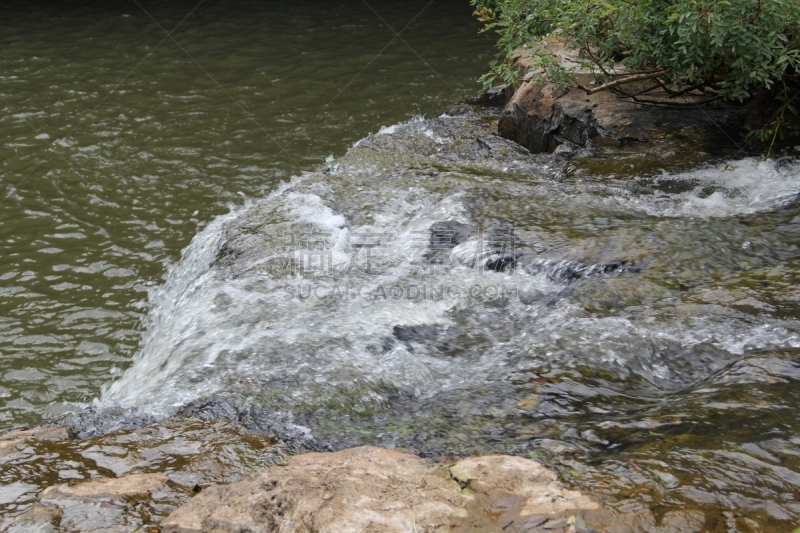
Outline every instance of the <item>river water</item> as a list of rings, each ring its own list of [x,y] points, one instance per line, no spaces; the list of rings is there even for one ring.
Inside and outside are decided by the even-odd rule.
[[[128,366],[139,343],[148,289],[162,283],[166,265],[175,262],[198,229],[246,198],[260,198],[292,175],[321,165],[328,155],[338,155],[368,133],[419,114],[432,115],[478,90],[476,81],[493,53],[491,38],[480,34],[466,1],[409,2],[305,1],[300,3],[209,0],[205,2],[94,2],[6,2],[0,27],[0,106],[2,199],[0,217],[0,429],[35,422],[98,396],[101,385]]]
[[[2,49],[6,128],[13,132],[2,157],[9,198],[4,203],[3,395],[6,427],[85,406],[148,418],[226,407],[280,415],[282,423],[337,448],[367,443],[410,448],[431,456],[509,452],[543,460],[574,486],[664,514],[680,507],[703,513],[707,531],[786,531],[800,519],[800,471],[798,278],[800,274],[800,162],[792,157],[770,162],[734,153],[717,160],[699,143],[663,143],[602,149],[597,155],[533,155],[493,134],[497,110],[446,108],[472,85],[492,50],[460,3],[430,5],[393,44],[369,64],[394,35],[364,4],[321,4],[313,10],[225,2],[201,6],[174,34],[181,46],[165,41],[118,87],[117,59],[139,62],[165,35],[139,10],[46,12],[47,31],[13,37],[25,24],[11,26]],[[417,11],[390,5],[374,7],[399,32]],[[194,6],[153,15],[170,29]]]

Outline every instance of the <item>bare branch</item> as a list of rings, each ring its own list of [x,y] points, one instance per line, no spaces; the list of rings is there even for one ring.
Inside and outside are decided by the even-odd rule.
[[[668,67],[657,71],[635,74],[623,78],[619,78],[596,87],[590,88],[585,87],[581,84],[577,84],[579,88],[585,91],[589,95],[624,84],[637,81],[655,78],[670,71],[672,67]]]
[[[639,98],[636,96],[631,96],[630,98],[637,103],[645,105],[650,105],[656,107],[666,107],[689,108],[701,106],[721,100],[724,97],[720,96],[712,97],[701,101],[689,102],[678,102],[666,100],[654,100]]]

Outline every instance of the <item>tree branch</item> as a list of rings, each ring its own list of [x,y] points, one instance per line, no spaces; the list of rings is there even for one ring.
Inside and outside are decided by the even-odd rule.
[[[669,107],[688,108],[701,106],[721,100],[723,96],[716,96],[701,101],[691,102],[678,102],[667,100],[652,100],[641,98],[633,95],[629,97],[635,102],[640,104],[649,105],[656,107]]]
[[[577,84],[578,87],[583,90],[589,95],[627,83],[648,79],[653,79],[670,71],[671,67],[660,70],[646,73],[635,74],[608,82],[596,87],[590,88],[585,87],[581,84]]]

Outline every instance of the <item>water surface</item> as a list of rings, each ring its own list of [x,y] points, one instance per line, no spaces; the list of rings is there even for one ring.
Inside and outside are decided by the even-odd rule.
[[[618,149],[600,170],[595,157],[534,156],[493,134],[497,113],[480,112],[401,123],[360,140],[343,156],[214,221],[196,236],[162,287],[152,292],[145,338],[132,366],[104,390],[97,409],[124,408],[142,417],[209,411],[215,403],[288,416],[316,438],[335,447],[369,444],[408,448],[433,456],[509,453],[542,459],[575,486],[613,498],[620,510],[646,505],[660,515],[678,509],[698,511],[711,532],[749,521],[766,531],[788,530],[800,517],[800,427],[797,422],[800,339],[797,305],[800,164],[797,160],[713,159],[676,171],[669,145],[656,144]],[[628,168],[631,157],[643,162]]]
[[[419,114],[432,115],[478,90],[476,81],[493,52],[491,38],[480,34],[466,1],[409,2],[305,1],[300,3],[208,0],[204,2],[5,2],[0,27],[0,184],[0,403],[0,430],[35,421],[96,397],[102,384],[127,367],[139,343],[148,289],[161,283],[166,267],[204,224],[248,198],[262,197],[293,174],[319,166],[328,155],[339,155],[367,133]]]
[[[567,483],[609,498],[621,511],[647,505],[659,516],[674,510],[700,512],[707,531],[787,531],[800,520],[800,427],[797,422],[800,337],[797,282],[800,275],[800,164],[796,159],[714,158],[698,143],[621,146],[594,156],[533,155],[494,134],[497,111],[441,112],[473,86],[491,50],[461,2],[430,4],[419,18],[407,3],[375,5],[385,23],[365,3],[282,5],[268,3],[205,2],[174,32],[178,47],[135,3],[123,8],[45,3],[35,10],[20,3],[1,37],[3,149],[2,364],[5,428],[82,406],[95,397],[94,410],[150,419],[223,406],[278,417],[284,428],[339,448],[365,443],[404,447],[432,456],[506,452],[538,459],[555,468]],[[51,479],[29,473],[44,463],[31,451],[27,468],[8,463],[6,503],[24,505]],[[120,463],[86,450],[115,435],[69,443],[47,463],[89,477],[98,458],[117,469]],[[143,6],[168,30],[179,24],[195,5]],[[131,468],[169,471],[162,455]],[[402,30],[404,43],[386,25]]]

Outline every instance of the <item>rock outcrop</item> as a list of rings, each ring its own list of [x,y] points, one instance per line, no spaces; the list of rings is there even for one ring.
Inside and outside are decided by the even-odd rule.
[[[203,422],[196,419],[174,419],[165,423],[87,440],[69,439],[70,431],[60,427],[13,432],[0,437],[0,442],[15,442],[0,459],[6,462],[2,477],[26,488],[26,494],[0,509],[0,533],[111,532],[115,533],[286,532],[389,532],[484,531],[570,533],[698,532],[703,529],[706,516],[698,510],[674,510],[657,520],[646,504],[633,500],[603,501],[564,486],[553,471],[533,460],[509,455],[478,456],[458,461],[431,461],[409,453],[373,447],[354,448],[332,453],[306,453],[289,457],[263,438],[241,432],[228,422]],[[125,463],[129,451],[142,458],[134,471],[113,469],[99,449]],[[99,469],[80,465],[81,452]],[[48,463],[56,455],[73,458]],[[259,464],[260,471],[243,478]],[[52,484],[55,477],[71,481]]]
[[[538,526],[577,523],[579,514],[582,521],[597,522],[603,512],[599,502],[576,491],[567,490],[550,470],[535,461],[512,456],[491,456],[466,459],[449,467],[431,463],[414,455],[373,447],[361,447],[334,453],[313,453],[292,457],[285,464],[262,471],[243,481],[229,485],[217,485],[205,490],[161,523],[163,533],[236,532],[240,531],[269,532],[315,531],[336,533],[373,531],[388,532],[469,530],[500,531],[535,531]]]
[[[520,73],[520,86],[508,91],[509,97],[498,121],[498,131],[501,136],[519,143],[533,152],[552,152],[561,145],[586,147],[591,138],[601,137],[622,142],[647,142],[680,133],[716,131],[719,135],[724,131],[734,139],[741,128],[740,120],[724,106],[697,106],[695,97],[687,96],[673,99],[659,90],[647,94],[648,100],[667,102],[683,107],[648,105],[635,102],[629,98],[622,98],[610,90],[588,94],[583,89],[575,87],[562,87],[553,82],[541,81],[536,77],[528,51],[523,49],[517,52],[512,59],[513,65]],[[577,68],[577,61],[558,43],[551,43],[548,48],[563,64]],[[585,87],[590,87],[595,77],[591,72],[577,73],[575,78]]]

